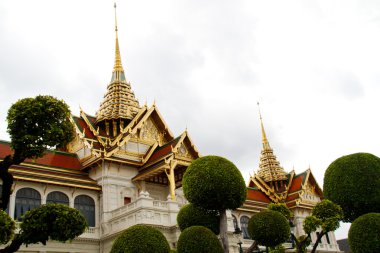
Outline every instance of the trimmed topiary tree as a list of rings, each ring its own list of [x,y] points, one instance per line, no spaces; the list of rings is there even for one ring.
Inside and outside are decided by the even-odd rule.
[[[348,238],[350,249],[353,253],[376,253],[380,252],[380,213],[368,213],[356,219],[352,224],[349,231]]]
[[[233,210],[241,206],[245,202],[247,189],[246,188],[245,182],[240,172],[234,164],[225,158],[217,156],[206,156],[194,160],[190,166],[187,169],[183,177],[183,190],[186,198],[190,202],[205,209],[218,211],[220,215],[220,238],[223,244],[224,252],[229,252],[229,247],[227,235],[227,221],[226,210],[229,209]]]
[[[53,203],[49,204],[43,205],[41,207],[30,210],[24,215],[20,226],[21,230],[21,235],[23,239],[23,243],[27,245],[29,244],[42,243],[44,246],[49,239],[61,242],[65,242],[69,240],[72,240],[83,233],[87,227],[87,223],[86,220],[79,210],[70,207],[66,205]]]
[[[181,231],[189,227],[194,226],[203,226],[208,228],[212,231],[217,235],[219,234],[219,226],[220,220],[219,216],[216,211],[206,210],[195,205],[190,203],[182,207],[179,212],[177,216],[177,222]]]
[[[1,210],[0,211],[0,245],[3,244],[5,244],[13,238],[14,234],[15,227],[15,223],[5,211]]]
[[[380,212],[380,158],[368,153],[357,153],[345,156],[339,158],[329,165],[324,176],[324,196],[339,205],[340,205],[344,213],[344,217],[343,221],[350,222],[354,221],[357,217],[370,212]]]
[[[158,230],[152,227],[144,225],[135,225],[125,230],[121,235],[120,234],[114,242],[110,253],[165,253],[170,253],[170,247],[164,235]]]
[[[22,220],[19,233],[14,235],[12,242],[3,249],[0,249],[0,253],[9,253],[18,251],[18,250],[22,244],[26,245],[31,244],[41,243],[45,245],[48,240],[55,240],[61,242],[65,242],[71,240],[80,235],[85,231],[87,224],[85,217],[77,210],[62,204],[47,204],[26,212]]]
[[[274,247],[285,242],[289,239],[290,235],[290,226],[288,220],[280,212],[269,210],[264,210],[252,216],[249,221],[248,226],[248,231],[252,239],[256,241],[260,245],[268,247]]]
[[[59,100],[51,96],[43,96],[41,95],[34,98],[27,98],[21,99],[12,105],[8,111],[7,118],[7,130],[11,139],[11,146],[14,151],[12,155],[8,155],[0,163],[0,177],[3,181],[2,202],[0,202],[0,209],[5,210],[8,206],[13,180],[13,176],[7,171],[11,166],[19,164],[28,158],[33,158],[42,157],[46,149],[51,148],[58,148],[63,147],[74,138],[74,129],[70,119],[70,111],[68,106],[63,100]]]
[[[180,235],[177,246],[177,252],[180,253],[223,253],[223,249],[216,235],[209,229],[205,227],[201,226],[191,226],[193,227],[186,228]]]

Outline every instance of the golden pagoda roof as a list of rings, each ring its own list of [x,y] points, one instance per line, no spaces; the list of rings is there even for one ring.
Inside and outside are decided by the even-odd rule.
[[[111,81],[107,88],[107,91],[101,104],[99,109],[96,114],[96,122],[100,122],[106,120],[128,119],[129,120],[133,119],[140,109],[140,106],[132,90],[129,82],[127,81],[121,61],[120,49],[119,48],[118,33],[116,13],[116,3],[115,6],[115,31],[116,35],[115,52],[115,59],[113,71]]]
[[[265,132],[263,123],[262,118],[260,112],[260,117],[262,136],[262,143],[263,147],[262,147],[259,165],[259,168],[257,172],[257,176],[261,178],[266,182],[279,181],[288,179],[287,178],[286,173],[282,167],[281,167],[279,162],[273,152],[273,150],[270,146]]]

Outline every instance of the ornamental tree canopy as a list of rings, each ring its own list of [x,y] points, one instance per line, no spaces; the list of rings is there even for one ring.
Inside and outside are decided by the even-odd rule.
[[[352,224],[349,231],[348,238],[349,243],[351,251],[355,253],[376,253],[380,252],[380,213],[368,213],[356,219]]]
[[[62,204],[47,204],[29,211],[23,216],[23,221],[20,226],[22,230],[21,236],[22,234],[23,243],[27,245],[39,242],[45,245],[47,240],[51,239],[57,241],[64,242],[71,240],[80,235],[84,232],[87,226],[86,220],[79,210],[70,207]]]
[[[330,164],[325,173],[324,178],[324,196],[342,207],[344,214],[344,221],[351,222],[361,215],[371,212],[380,212],[380,158],[368,153],[357,153],[345,156],[339,158]]]
[[[120,234],[114,242],[111,251],[111,253],[148,253],[170,253],[170,247],[164,235],[158,230],[152,227],[144,225],[135,225],[125,230],[121,235]]]
[[[223,253],[223,249],[216,235],[212,231],[205,227],[201,226],[193,226],[186,229],[181,233],[178,241],[177,250],[178,253],[200,253],[198,252],[207,253]]]
[[[219,234],[219,225],[220,219],[218,213],[215,211],[206,210],[196,206],[190,203],[182,207],[179,212],[177,216],[177,222],[181,231],[189,227],[194,226],[203,226],[208,228],[212,231],[217,235]]]
[[[11,141],[11,146],[15,151],[15,155],[17,159],[22,159],[42,156],[44,151],[48,148],[63,147],[72,140],[74,135],[73,126],[69,119],[70,115],[70,111],[66,103],[51,96],[43,96],[41,95],[34,98],[26,98],[18,100],[15,104],[12,105],[8,111],[7,120],[8,125],[7,130],[10,135]]]
[[[269,210],[265,210],[252,216],[249,221],[248,226],[248,231],[252,239],[257,241],[259,245],[263,245],[269,247],[274,247],[284,242],[289,239],[290,235],[290,226],[288,220],[280,212],[276,211]]]
[[[191,203],[209,210],[220,210],[235,209],[239,207],[244,203],[246,196],[246,189],[245,182],[239,170],[233,163],[226,159],[218,156],[207,156],[196,159],[187,169],[183,178],[183,189],[185,196]]]

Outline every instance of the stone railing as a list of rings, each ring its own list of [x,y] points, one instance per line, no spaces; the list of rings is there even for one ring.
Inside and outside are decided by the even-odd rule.
[[[79,238],[94,239],[99,239],[99,227],[88,227],[84,233],[79,236]]]
[[[104,218],[105,221],[102,225],[102,230],[104,235],[116,233],[129,227],[138,224],[143,224],[156,225],[162,227],[171,227],[176,226],[176,218],[179,211],[179,204],[175,201],[167,200],[169,201],[159,201],[149,197],[149,195],[141,194],[139,198],[136,199],[136,201],[114,210],[106,214]]]

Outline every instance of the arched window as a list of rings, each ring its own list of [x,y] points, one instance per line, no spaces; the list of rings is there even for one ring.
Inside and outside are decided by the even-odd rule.
[[[244,240],[245,239],[250,239],[250,237],[248,231],[248,226],[249,218],[246,216],[242,216],[240,219],[241,228]]]
[[[89,227],[95,227],[95,204],[94,200],[90,197],[86,195],[80,195],[76,197],[74,201],[74,205],[75,209],[79,210],[83,214],[87,221]]]
[[[57,203],[67,205],[69,205],[69,199],[67,195],[61,192],[57,191],[52,191],[54,192],[50,192],[47,196],[46,203]]]
[[[19,190],[18,190],[16,194],[15,207],[14,216],[15,220],[21,220],[22,215],[23,215],[28,211],[35,208],[40,206],[41,204],[41,196],[39,192],[31,188],[23,188]]]

